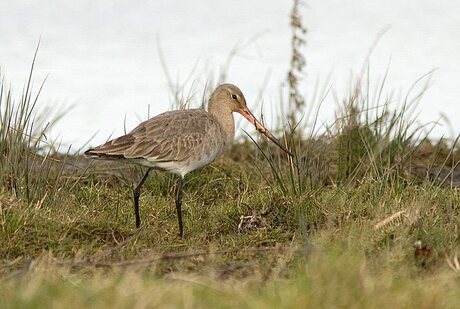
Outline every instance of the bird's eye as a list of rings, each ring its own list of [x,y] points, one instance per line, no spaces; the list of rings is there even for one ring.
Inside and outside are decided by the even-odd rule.
[[[233,96],[231,96],[233,100],[237,100],[237,95],[233,94],[231,95]]]

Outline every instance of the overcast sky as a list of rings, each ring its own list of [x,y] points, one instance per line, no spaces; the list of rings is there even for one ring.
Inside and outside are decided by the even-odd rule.
[[[233,47],[240,46],[240,50],[231,64],[227,81],[238,85],[244,92],[249,105],[259,114],[261,105],[254,105],[260,89],[268,78],[263,97],[264,112],[268,115],[277,108],[280,85],[285,81],[290,57],[290,42],[289,13],[292,2],[284,0],[260,1],[216,1],[206,0],[184,1],[59,1],[55,0],[29,1],[18,0],[12,1],[0,0],[0,67],[6,79],[18,94],[23,86],[37,41],[41,36],[41,43],[36,70],[36,85],[49,74],[40,104],[74,104],[74,108],[52,132],[55,137],[60,134],[64,143],[71,143],[77,148],[97,132],[92,145],[105,141],[109,136],[123,133],[125,116],[127,129],[132,129],[138,121],[146,118],[149,108],[152,115],[168,110],[171,102],[158,51],[160,43],[169,72],[174,79],[183,82],[195,66],[189,86],[195,81],[194,89],[199,97],[207,78],[218,73]],[[366,55],[379,32],[388,29],[374,50],[371,61],[372,74],[375,81],[382,76],[391,58],[388,88],[404,93],[422,75],[436,68],[430,88],[420,107],[422,122],[438,120],[442,112],[450,118],[454,135],[460,131],[460,38],[460,2],[447,0],[388,0],[310,1],[302,8],[303,20],[308,29],[306,55],[307,60],[306,75],[301,86],[306,95],[311,92],[316,81],[329,81],[340,96],[345,96],[350,83],[350,72],[359,72]],[[330,119],[337,109],[332,96],[326,100],[320,115],[324,119]],[[451,134],[451,128],[439,126],[435,134]],[[268,128],[273,117],[267,117]]]

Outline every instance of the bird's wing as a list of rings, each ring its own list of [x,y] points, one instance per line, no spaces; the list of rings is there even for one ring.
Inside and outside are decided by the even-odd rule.
[[[222,130],[214,117],[202,110],[183,110],[179,111],[166,112],[141,123],[133,130],[127,134],[111,140],[104,144],[89,150],[84,154],[88,156],[109,157],[123,157],[128,159],[143,158],[148,158],[156,162],[182,161],[188,157],[192,151],[204,146],[204,140],[211,139],[211,142],[217,143],[224,138],[214,138],[220,134],[223,134]]]

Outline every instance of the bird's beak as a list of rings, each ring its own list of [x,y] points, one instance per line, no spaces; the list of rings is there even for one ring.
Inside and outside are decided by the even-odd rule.
[[[285,152],[293,158],[293,154],[288,150],[274,137],[272,133],[267,130],[254,116],[247,108],[244,108],[237,111],[242,115],[242,116],[246,118],[249,122],[253,124],[257,130],[263,134],[269,139],[273,142]]]

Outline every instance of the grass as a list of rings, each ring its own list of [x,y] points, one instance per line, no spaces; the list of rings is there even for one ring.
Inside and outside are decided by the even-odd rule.
[[[256,278],[242,280],[230,279],[222,280],[200,275],[191,275],[176,273],[160,278],[153,277],[148,270],[129,269],[106,271],[92,271],[83,275],[65,267],[57,269],[41,262],[32,273],[2,286],[2,295],[11,295],[11,307],[40,307],[47,306],[70,307],[119,307],[123,308],[136,307],[232,307],[255,308],[330,307],[380,307],[385,306],[434,308],[445,307],[455,307],[458,303],[458,277],[450,271],[440,271],[433,274],[414,278],[409,274],[400,272],[395,276],[396,270],[384,264],[377,270],[373,270],[362,254],[351,254],[347,248],[339,246],[312,253],[302,266],[296,265],[297,273],[295,278],[288,280],[270,278],[263,284]]]
[[[43,123],[36,109],[39,91],[32,96],[32,71],[23,93],[16,101],[12,92],[1,83],[0,172],[0,302],[4,308],[83,307],[107,308],[158,307],[245,307],[249,308],[336,307],[354,307],[375,308],[388,307],[457,308],[460,304],[460,272],[459,257],[460,193],[457,186],[459,154],[457,142],[433,141],[411,119],[414,107],[425,90],[404,99],[400,107],[391,111],[389,100],[383,97],[384,81],[372,93],[369,83],[357,82],[335,123],[320,134],[315,126],[308,131],[304,123],[296,123],[285,134],[285,141],[296,155],[292,160],[262,140],[243,141],[234,145],[230,152],[211,165],[187,176],[184,191],[183,216],[186,236],[179,240],[173,194],[174,179],[166,174],[154,173],[145,184],[140,202],[143,227],[136,231],[132,202],[132,186],[142,178],[142,169],[113,163],[92,163],[77,155],[59,152],[57,143],[48,141],[45,132],[56,119]]]
[[[222,306],[266,307],[343,306],[375,307],[388,306],[456,307],[460,301],[458,293],[460,269],[454,267],[459,252],[460,194],[457,190],[408,183],[405,188],[386,186],[383,193],[381,186],[372,179],[363,180],[359,186],[326,186],[314,194],[306,193],[286,198],[282,193],[270,190],[255,168],[246,163],[235,163],[226,157],[215,164],[191,175],[185,184],[184,206],[185,239],[179,239],[169,178],[159,173],[150,178],[141,200],[141,215],[145,224],[139,232],[135,230],[130,188],[101,176],[89,176],[61,195],[60,202],[46,207],[31,205],[5,191],[1,194],[0,277],[0,300],[9,307],[90,306],[94,307],[207,306],[217,305]],[[413,244],[418,240],[430,250],[427,255],[420,253]],[[241,216],[254,216],[254,224],[243,221],[243,230],[238,231]],[[407,213],[395,217],[401,210]]]

